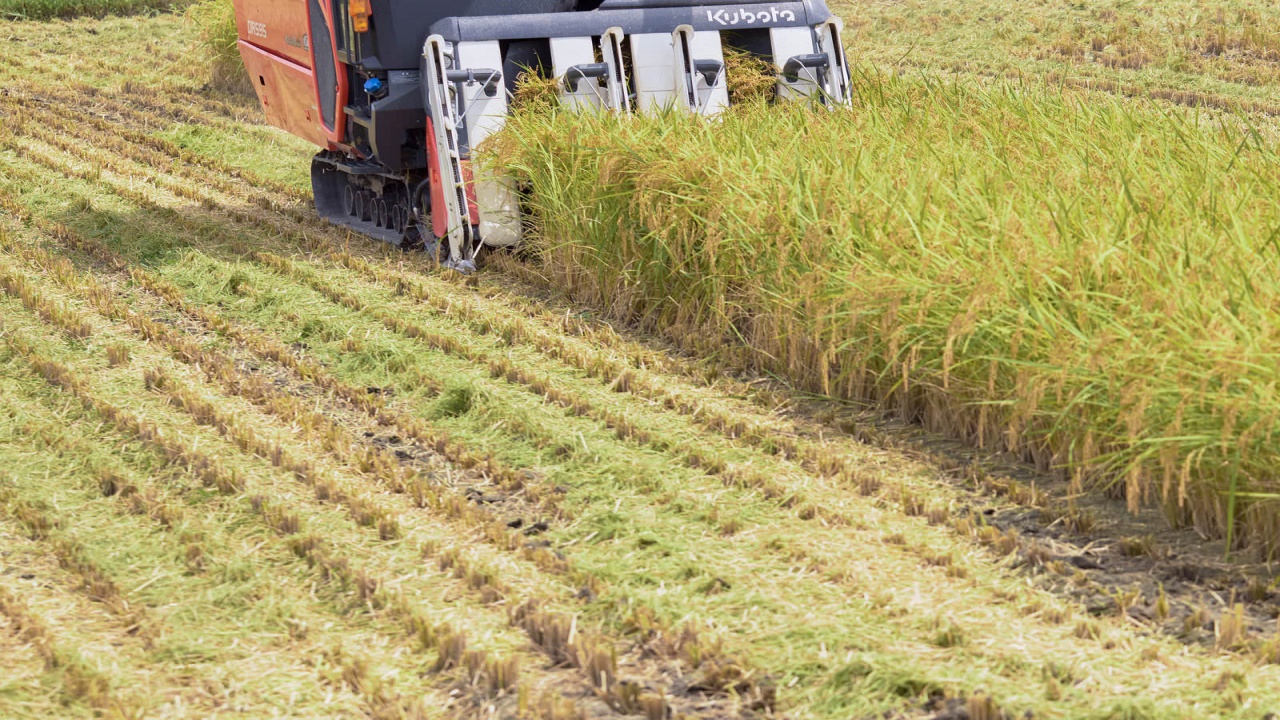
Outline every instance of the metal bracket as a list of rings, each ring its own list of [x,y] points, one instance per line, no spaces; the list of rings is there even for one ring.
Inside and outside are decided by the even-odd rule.
[[[567,69],[563,80],[571,92],[577,92],[581,81],[588,78],[598,79],[607,79],[610,72],[609,63],[597,63],[574,65]]]
[[[617,112],[628,112],[632,109],[630,95],[627,85],[627,71],[622,44],[626,36],[621,27],[608,28],[602,36],[600,42],[600,52],[609,71],[606,80],[606,104],[610,110]]]
[[[482,82],[485,94],[489,97],[495,97],[502,79],[502,72],[492,69],[469,69],[462,70],[447,70],[447,79],[453,83],[464,83],[468,85],[474,85]]]
[[[715,87],[719,81],[721,75],[724,71],[726,65],[721,61],[709,59],[694,60],[694,68],[696,72],[702,75],[708,87]]]
[[[826,53],[830,59],[830,66],[826,73],[827,85],[825,89],[828,103],[832,105],[848,105],[852,104],[851,78],[844,47],[842,40],[843,22],[840,18],[833,18],[817,26],[818,44],[819,49]]]
[[[831,61],[827,52],[794,56],[783,65],[782,76],[787,82],[794,83],[801,79],[801,71],[806,70],[825,70],[831,66]]]

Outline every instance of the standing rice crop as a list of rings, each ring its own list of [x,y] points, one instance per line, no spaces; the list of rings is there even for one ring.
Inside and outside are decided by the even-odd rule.
[[[238,34],[233,3],[229,0],[201,0],[186,9],[186,18],[196,26],[209,74],[209,83],[217,89],[252,96],[254,92],[248,80],[238,48]]]
[[[694,349],[730,354],[743,365],[778,373],[809,389],[886,408],[986,447],[1005,448],[1072,477],[1076,484],[1126,497],[1131,507],[1159,501],[1173,521],[1274,550],[1277,526],[1280,323],[1280,209],[1275,201],[1280,161],[1274,142],[1239,118],[1216,116],[1051,87],[896,77],[865,69],[857,74],[855,108],[836,113],[748,104],[713,122],[673,115],[651,118],[574,114],[554,106],[519,115],[490,151],[527,188],[536,231],[532,252],[553,282],[631,322],[663,331]]]

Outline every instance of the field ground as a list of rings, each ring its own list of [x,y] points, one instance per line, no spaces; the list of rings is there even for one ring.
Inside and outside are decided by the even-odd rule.
[[[1118,0],[1084,3],[994,0],[905,0],[901,2],[867,2],[834,0],[828,4],[846,16],[847,38],[854,58],[887,67],[1052,80],[1184,102],[1280,113],[1275,90],[1280,82],[1280,11],[1271,3],[1240,3],[1235,0],[1174,0],[1170,2],[1138,3]]]
[[[747,381],[596,320],[592,311],[548,296],[518,264],[465,280],[438,274],[422,258],[390,252],[313,221],[304,176],[310,149],[262,125],[246,100],[208,92],[188,55],[192,29],[179,18],[6,24],[0,59],[0,523],[0,662],[0,716],[21,717],[678,717],[1260,718],[1280,707],[1276,596],[1263,568],[1220,563],[1221,548],[1093,499],[1069,506],[1051,479],[760,380]]]

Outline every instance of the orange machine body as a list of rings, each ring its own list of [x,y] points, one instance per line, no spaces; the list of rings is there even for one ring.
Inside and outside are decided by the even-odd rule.
[[[334,127],[326,127],[319,110],[319,98],[314,69],[316,61],[312,49],[312,30],[306,0],[277,0],[270,2],[259,0],[235,0],[240,52],[250,79],[269,123],[326,149],[339,150],[344,118],[340,115],[334,119]],[[338,92],[345,95],[345,83]],[[340,97],[338,107],[346,100]]]

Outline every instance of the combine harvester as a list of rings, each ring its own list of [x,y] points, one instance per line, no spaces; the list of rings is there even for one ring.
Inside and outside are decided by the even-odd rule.
[[[849,102],[849,74],[841,39],[841,24],[821,0],[752,4],[710,0],[235,0],[240,53],[270,123],[325,148],[312,161],[314,201],[320,216],[375,238],[436,253],[444,265],[469,272],[484,247],[512,247],[521,240],[518,198],[502,180],[472,173],[470,151],[503,127],[519,76],[527,71],[554,80],[565,105],[576,109],[648,113],[685,112],[711,116],[729,105],[725,61],[726,48],[749,53],[776,67],[780,100],[805,99],[831,106]]]

